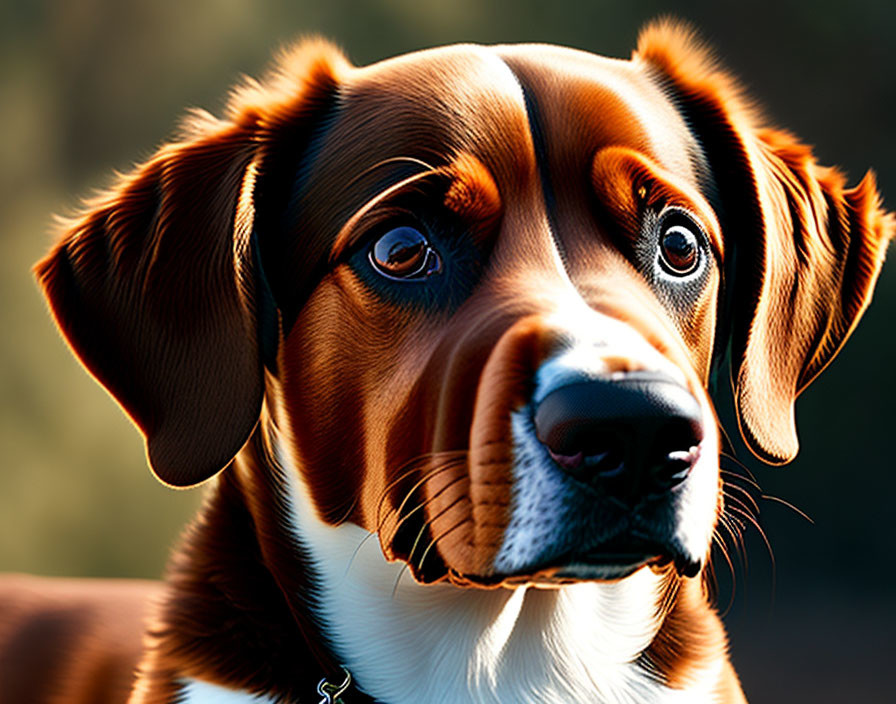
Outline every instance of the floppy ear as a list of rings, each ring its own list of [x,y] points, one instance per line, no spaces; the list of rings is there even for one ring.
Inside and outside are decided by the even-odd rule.
[[[69,224],[60,241],[35,268],[59,326],[78,358],[119,402],[146,437],[148,460],[159,480],[179,488],[202,482],[226,466],[245,443],[258,420],[263,392],[256,268],[252,250],[254,177],[283,139],[293,140],[313,118],[314,108],[335,86],[335,66],[345,62],[333,48],[317,43],[287,55],[265,83],[248,82],[233,94],[226,121],[196,113],[183,139],[167,145],[89,205],[86,213]]]
[[[853,331],[870,300],[894,227],[892,215],[882,212],[873,174],[869,171],[856,188],[844,189],[845,179],[838,171],[818,166],[808,149],[785,133],[765,129],[745,138],[755,181],[755,203],[763,227],[754,239],[738,246],[735,297],[744,296],[732,311],[734,329],[732,354],[736,404],[743,434],[755,453],[770,464],[790,461],[798,450],[793,404],[796,398],[832,360]]]
[[[841,172],[817,165],[809,149],[787,133],[762,127],[760,119],[733,81],[695,41],[691,30],[665,21],[647,28],[641,35],[637,56],[651,65],[656,77],[669,89],[701,145],[715,183],[709,187],[721,207],[725,238],[732,373],[735,402],[742,435],[753,453],[770,464],[788,463],[799,451],[793,410],[795,399],[835,356],[867,307],[890,240],[894,233],[894,217],[882,210],[873,175],[869,172],[857,187],[848,190]]]

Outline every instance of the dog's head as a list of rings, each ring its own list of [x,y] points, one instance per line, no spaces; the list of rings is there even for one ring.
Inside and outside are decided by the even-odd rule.
[[[750,448],[767,463],[785,463],[797,453],[793,401],[834,356],[866,308],[893,228],[870,177],[848,190],[840,173],[817,165],[808,149],[785,133],[766,129],[736,86],[681,29],[660,24],[646,31],[631,62],[548,46],[448,47],[354,69],[332,47],[312,42],[286,55],[270,77],[238,87],[225,120],[195,114],[185,135],[123,179],[75,222],[37,270],[55,315],[74,350],[145,433],[152,470],[166,483],[188,487],[228,466],[253,432],[266,405],[301,483],[324,523],[349,521],[378,534],[386,558],[406,561],[419,581],[485,584],[622,578],[644,565],[675,564],[680,574],[695,575],[706,560],[720,507],[719,430],[706,386],[728,359],[741,432]]]

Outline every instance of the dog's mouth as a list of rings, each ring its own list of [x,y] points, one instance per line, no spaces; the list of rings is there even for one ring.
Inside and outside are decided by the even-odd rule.
[[[657,570],[667,569],[671,565],[680,577],[693,577],[698,574],[702,566],[699,560],[695,560],[677,546],[637,535],[625,535],[582,549],[577,549],[551,560],[547,563],[516,574],[503,577],[502,584],[513,586],[532,584],[536,586],[557,586],[586,581],[618,581],[626,578],[645,567]]]

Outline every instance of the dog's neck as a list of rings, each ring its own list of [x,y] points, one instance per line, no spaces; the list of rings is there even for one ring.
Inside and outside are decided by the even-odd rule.
[[[399,704],[451,701],[496,702],[678,702],[709,701],[722,661],[708,662],[686,690],[671,690],[650,662],[648,652],[663,625],[662,595],[668,594],[669,578],[645,569],[617,583],[582,583],[548,590],[531,587],[511,589],[462,589],[445,584],[419,585],[400,562],[386,563],[376,536],[349,522],[335,527],[321,521],[305,485],[281,444],[275,450],[290,508],[288,531],[305,548],[322,587],[316,596],[322,628],[338,657],[378,701]]]
[[[277,463],[270,460],[259,431],[217,483],[174,566],[173,589],[161,618],[161,638],[147,669],[163,672],[179,669],[181,682],[211,682],[244,691],[264,691],[288,701],[314,700],[314,684],[322,677],[336,675],[335,662],[347,666],[358,684],[378,702],[396,704],[453,701],[492,702],[713,702],[723,660],[702,658],[702,652],[724,652],[711,642],[724,635],[692,583],[684,582],[672,609],[659,616],[663,577],[645,569],[618,583],[583,583],[550,590],[527,588],[485,590],[417,584],[400,563],[386,563],[376,538],[355,525],[328,526],[318,518],[299,473],[280,448]],[[219,631],[223,622],[231,625],[213,642],[188,642],[198,613]],[[189,609],[197,597],[205,602],[201,609]],[[214,576],[203,567],[215,566]]]

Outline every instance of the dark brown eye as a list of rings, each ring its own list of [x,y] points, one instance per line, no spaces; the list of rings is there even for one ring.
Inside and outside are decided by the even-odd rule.
[[[665,228],[661,236],[660,249],[660,264],[668,273],[678,276],[685,276],[696,270],[699,264],[700,256],[699,242],[697,236],[691,229],[679,224],[674,224]]]
[[[409,226],[401,226],[390,230],[380,237],[373,245],[369,253],[370,262],[379,273],[391,279],[406,280],[421,279],[441,271],[441,258],[430,246],[425,236],[416,228]]]

